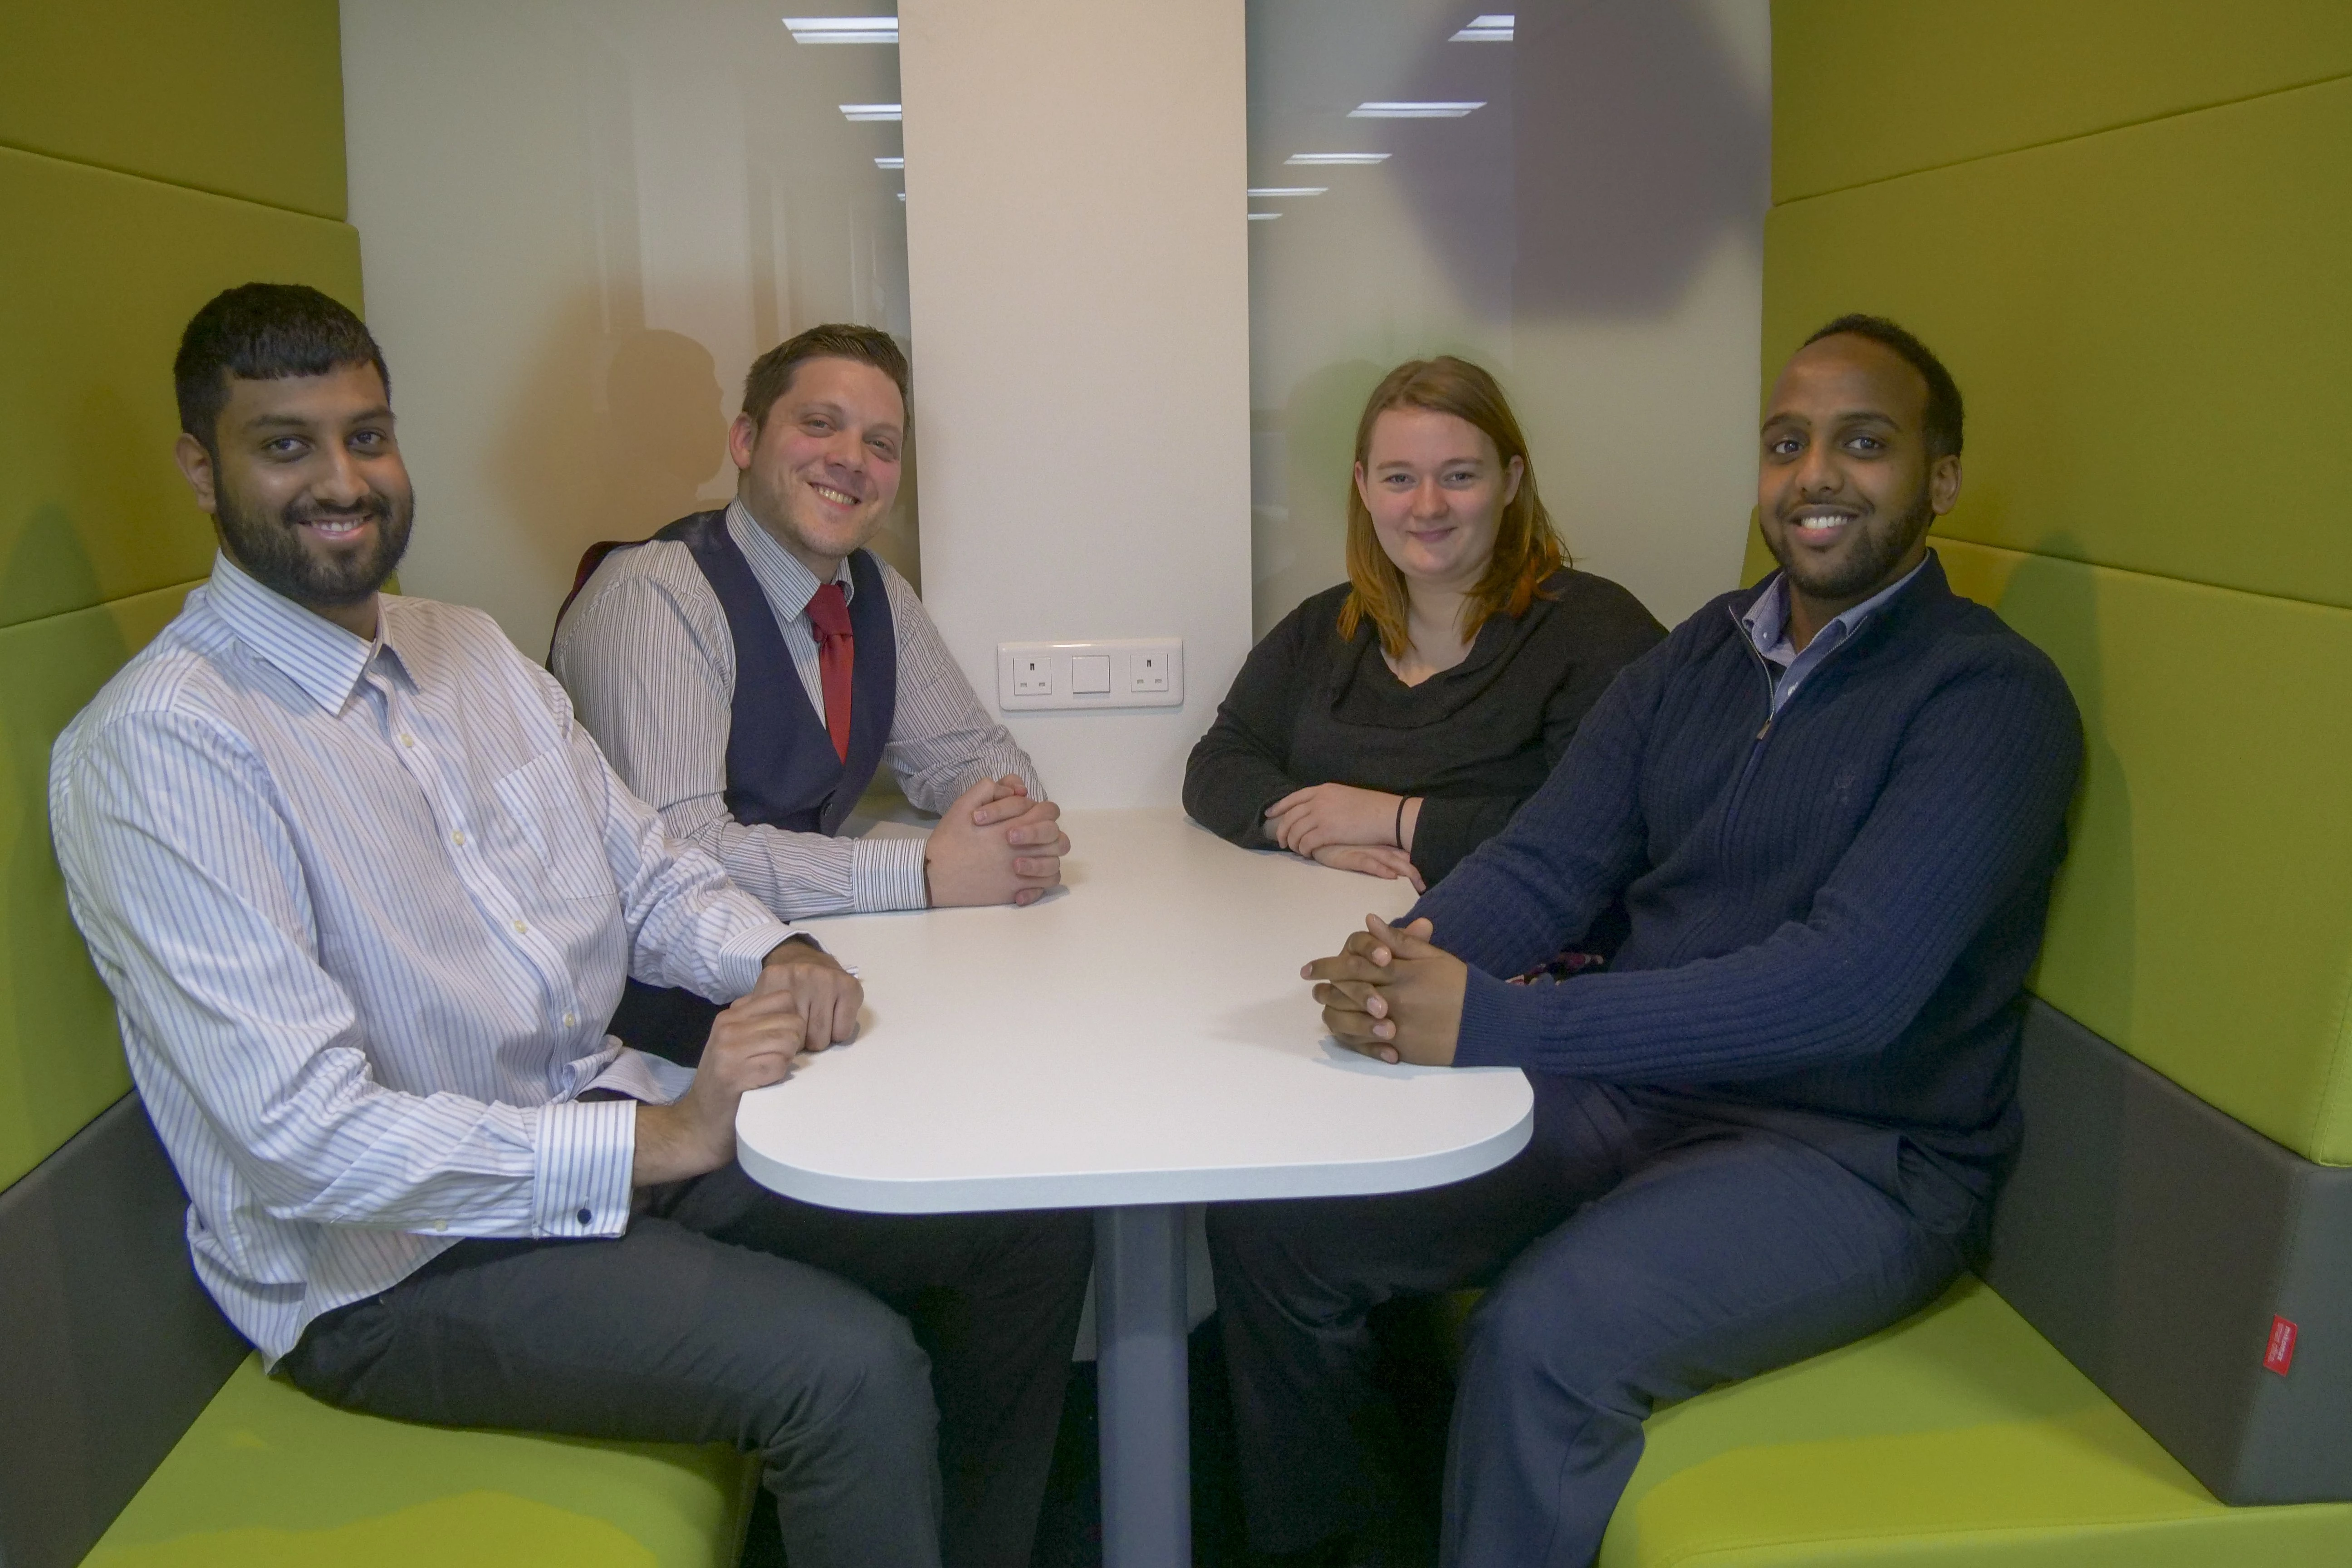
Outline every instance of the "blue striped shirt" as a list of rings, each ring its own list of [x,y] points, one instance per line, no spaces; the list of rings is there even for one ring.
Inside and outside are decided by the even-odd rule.
[[[115,999],[132,1079],[192,1199],[186,1226],[198,1275],[234,1323],[274,1362],[316,1315],[393,1285],[461,1237],[611,1237],[628,1224],[636,1105],[577,1099],[593,1086],[660,1103],[681,1093],[691,1074],[620,1046],[603,1031],[627,974],[728,1000],[749,990],[784,929],[700,851],[675,841],[607,766],[553,679],[518,653],[486,615],[429,601],[383,596],[377,639],[370,644],[273,593],[218,557],[210,581],[63,732],[52,756],[49,810],[72,912]]]

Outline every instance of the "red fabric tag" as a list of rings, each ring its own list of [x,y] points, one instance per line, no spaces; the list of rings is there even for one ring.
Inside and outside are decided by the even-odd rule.
[[[2287,1374],[2294,1358],[2297,1335],[2297,1324],[2281,1316],[2273,1316],[2263,1364],[2267,1370],[2283,1376]]]

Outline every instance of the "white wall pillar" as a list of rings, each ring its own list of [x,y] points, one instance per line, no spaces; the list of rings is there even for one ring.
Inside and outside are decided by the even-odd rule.
[[[995,708],[998,641],[1180,635],[1185,641],[1187,696],[1182,709],[1013,714],[1007,720],[1058,800],[1094,806],[1174,803],[1185,758],[1248,649],[1251,626],[1244,30],[1242,0],[902,0],[900,52],[925,601],[984,703]]]

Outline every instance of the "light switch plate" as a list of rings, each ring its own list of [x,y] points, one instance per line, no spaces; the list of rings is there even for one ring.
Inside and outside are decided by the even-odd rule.
[[[1005,712],[1055,709],[1121,709],[1181,706],[1184,700],[1182,639],[1171,637],[1083,641],[999,643],[999,708]],[[1098,675],[1099,666],[1074,666],[1074,659],[1107,659],[1108,669],[1108,691],[1080,691],[1078,675]]]

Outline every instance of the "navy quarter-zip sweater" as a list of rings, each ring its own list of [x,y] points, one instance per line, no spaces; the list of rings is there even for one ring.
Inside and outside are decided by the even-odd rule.
[[[1475,850],[1412,911],[1433,920],[1436,942],[1472,966],[1455,1061],[1556,1074],[1599,1080],[1745,1122],[1781,1126],[1903,1198],[1939,1229],[1973,1229],[2017,1142],[2013,1093],[2024,981],[2037,952],[2084,745],[2080,720],[2063,679],[2048,658],[1987,609],[1953,594],[1932,554],[1923,569],[1770,716],[1770,673],[1738,623],[1762,589],[1725,595],[1627,668],[1590,712],[1559,765],[1503,832]],[[1606,970],[1546,987],[1503,983],[1576,943],[1622,889],[1631,931]]]

